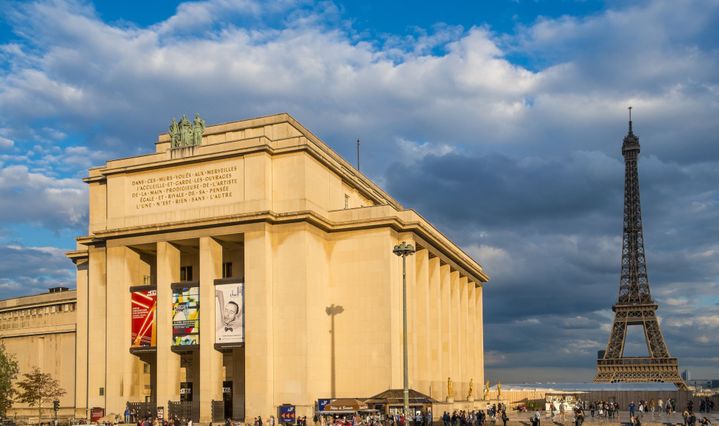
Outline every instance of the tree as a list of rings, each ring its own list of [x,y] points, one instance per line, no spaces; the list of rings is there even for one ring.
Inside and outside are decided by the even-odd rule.
[[[18,371],[18,364],[13,355],[6,352],[4,345],[0,342],[0,418],[6,416],[7,410],[11,408],[15,391],[12,385],[12,381],[16,378]]]
[[[38,367],[33,367],[32,372],[23,374],[24,378],[16,384],[21,389],[18,393],[18,400],[38,408],[38,413],[40,419],[41,417],[42,404],[57,399],[64,395],[66,392],[60,385],[58,381],[49,374],[41,372]]]

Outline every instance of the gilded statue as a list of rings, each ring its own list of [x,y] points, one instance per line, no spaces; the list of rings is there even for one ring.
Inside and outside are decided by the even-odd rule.
[[[473,382],[473,378],[470,378],[469,384],[469,388],[466,400],[469,401],[471,401],[473,396],[474,388]]]
[[[498,383],[497,386],[497,399],[500,400],[501,398],[501,383]]]
[[[451,378],[448,377],[447,386],[447,392],[448,398],[452,398],[454,393],[453,390],[453,383],[451,379]]]
[[[483,399],[486,400],[487,400],[489,395],[490,389],[490,382],[488,379],[485,384],[484,392],[483,395]]]

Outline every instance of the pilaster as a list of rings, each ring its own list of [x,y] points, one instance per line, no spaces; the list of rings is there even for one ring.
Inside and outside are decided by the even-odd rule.
[[[451,327],[452,320],[451,297],[451,283],[450,266],[443,263],[440,267],[441,309],[442,314],[441,319],[441,345],[442,349],[441,362],[441,381],[442,383],[440,395],[441,400],[450,397],[447,393],[447,380],[452,374],[451,368],[452,358]]]
[[[450,274],[450,298],[451,310],[450,314],[451,322],[450,328],[451,348],[451,359],[450,376],[452,380],[454,393],[453,397],[456,402],[464,397],[461,394],[461,370],[460,365],[461,359],[460,346],[460,292],[459,271],[452,271]]]
[[[430,366],[430,358],[431,352],[429,338],[429,314],[430,310],[429,299],[429,253],[427,249],[417,250],[415,257],[415,263],[416,267],[415,278],[415,294],[414,303],[415,307],[414,311],[415,315],[415,338],[416,344],[414,347],[416,363],[416,377],[410,381],[414,384],[411,387],[423,393],[428,394],[430,389],[431,371]]]
[[[429,259],[429,294],[428,298],[429,302],[429,320],[428,324],[429,332],[429,343],[430,364],[429,368],[430,374],[430,392],[428,395],[436,399],[442,399],[442,382],[447,379],[442,377],[442,359],[443,355],[442,344],[442,325],[443,309],[440,285],[440,261],[439,257],[433,257]]]

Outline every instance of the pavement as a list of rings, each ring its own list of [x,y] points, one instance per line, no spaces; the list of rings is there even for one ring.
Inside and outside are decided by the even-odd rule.
[[[675,413],[670,415],[645,413],[640,418],[642,426],[675,425],[684,425],[684,420],[680,413]],[[628,411],[620,411],[618,415],[613,418],[597,417],[592,418],[587,410],[584,424],[603,425],[615,425],[622,424],[626,425],[630,424]],[[559,426],[574,425],[574,417],[570,414],[565,414],[563,420],[559,414],[552,419],[541,411],[541,424],[545,426],[553,424]],[[509,419],[508,424],[515,426],[519,425],[530,426],[530,418],[534,412],[527,412],[521,413],[516,411],[508,412]],[[719,426],[719,412],[715,411],[711,413],[704,413],[696,412],[697,422],[697,426],[700,419],[706,417],[710,420],[713,426]],[[497,419],[495,424],[501,426],[502,424],[501,420]],[[491,419],[487,424],[492,426]]]

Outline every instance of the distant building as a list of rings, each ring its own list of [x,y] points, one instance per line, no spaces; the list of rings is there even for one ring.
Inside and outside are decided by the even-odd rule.
[[[9,353],[14,355],[19,363],[20,377],[35,367],[57,379],[66,393],[60,400],[60,416],[73,416],[76,394],[75,378],[76,338],[76,291],[61,287],[56,287],[43,294],[0,300],[0,339]],[[26,404],[16,402],[8,414],[12,416],[37,416],[37,408],[31,408]],[[42,412],[48,416],[53,412],[50,403]]]
[[[682,379],[686,382],[691,380],[691,374],[689,370],[684,370],[681,374]]]

